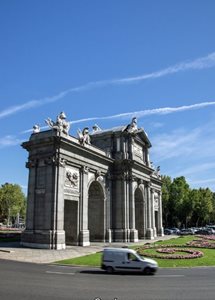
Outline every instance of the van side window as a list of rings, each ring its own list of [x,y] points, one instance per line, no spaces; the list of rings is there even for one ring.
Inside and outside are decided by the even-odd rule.
[[[131,261],[137,261],[138,259],[134,254],[130,253],[128,253],[127,256],[128,256],[128,260]]]

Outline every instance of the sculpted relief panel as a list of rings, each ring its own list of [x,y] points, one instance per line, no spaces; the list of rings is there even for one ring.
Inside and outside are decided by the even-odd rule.
[[[80,175],[79,174],[79,170],[75,168],[69,167],[67,167],[65,171],[64,191],[65,194],[78,194],[79,192],[79,179]]]
[[[159,198],[158,193],[155,193],[154,196],[154,210],[157,211],[158,211],[159,205]]]
[[[143,148],[139,145],[135,143],[133,145],[133,149],[134,159],[136,160],[140,160],[138,161],[144,162],[144,157]]]

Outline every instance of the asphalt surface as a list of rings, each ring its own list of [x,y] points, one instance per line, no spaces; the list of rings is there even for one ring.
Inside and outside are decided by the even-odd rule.
[[[159,269],[156,275],[152,276],[148,276],[133,274],[117,274],[109,275],[97,268],[69,267],[46,264],[37,264],[18,262],[14,262],[7,260],[0,260],[0,300],[40,300],[59,300],[63,299],[74,300],[161,300],[192,300],[214,300],[215,296],[215,268],[209,268]]]

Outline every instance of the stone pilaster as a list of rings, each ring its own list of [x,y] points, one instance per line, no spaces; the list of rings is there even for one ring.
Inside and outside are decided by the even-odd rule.
[[[106,194],[106,229],[105,238],[106,242],[111,243],[112,241],[112,229],[111,231],[112,225],[112,205],[111,198],[112,190],[111,177],[109,173],[107,177],[106,175],[106,184],[105,188]]]
[[[129,220],[129,209],[128,196],[128,192],[127,173],[123,169],[121,173],[122,174],[116,174],[113,178],[113,195],[114,201],[112,202],[113,204],[113,224],[112,222],[113,230],[113,237],[114,241],[119,242],[128,242],[130,237]],[[121,167],[120,170],[121,172]]]
[[[152,225],[154,239],[157,235],[157,230],[155,224],[155,215],[154,202],[154,198],[155,190],[153,189],[151,189],[151,209]]]
[[[135,182],[134,182],[131,177],[129,193],[129,201],[130,199],[129,206],[129,216],[130,234],[130,242],[138,242],[138,232],[135,227],[135,201],[134,190],[134,186]]]
[[[31,159],[27,164],[29,171],[29,181],[28,192],[27,216],[28,222],[27,220],[26,229],[22,234],[21,243],[22,245],[36,248],[59,249],[65,249],[65,233],[63,228],[64,222],[63,184],[60,180],[64,180],[64,173],[65,161],[59,157],[60,155],[57,147],[53,156],[37,159],[37,153],[35,153],[35,159]]]
[[[152,239],[154,239],[153,232],[154,234],[153,230],[152,225],[151,206],[151,198],[150,185],[148,182],[146,185],[147,204],[147,222],[146,237],[151,240]]]
[[[65,241],[64,220],[64,187],[65,169],[66,161],[58,156],[57,156],[53,163],[54,163],[55,171],[55,189],[54,193],[55,195],[54,199],[53,216],[53,223],[52,227],[53,233],[53,248],[56,249],[64,249],[66,248]],[[50,195],[48,196],[47,194],[47,200],[52,201]],[[49,184],[50,186],[50,190],[52,185],[52,184],[51,180]],[[48,213],[47,209],[46,212]]]
[[[164,236],[163,222],[162,217],[162,195],[161,190],[158,194],[159,197],[158,202],[159,200],[158,215],[158,235],[160,236]]]
[[[87,167],[83,167],[81,173],[81,197],[80,210],[81,212],[80,217],[81,215],[80,222],[80,227],[79,242],[81,246],[89,246],[90,244],[89,236],[88,223],[88,186],[87,188],[88,180],[88,169]]]

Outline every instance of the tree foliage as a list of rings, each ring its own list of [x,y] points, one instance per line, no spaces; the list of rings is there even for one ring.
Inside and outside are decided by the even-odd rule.
[[[1,221],[5,221],[5,219],[8,225],[11,221],[13,224],[17,216],[18,213],[22,217],[26,216],[25,215],[26,202],[26,198],[20,186],[16,184],[4,183],[6,184],[1,185],[0,190],[0,217]]]
[[[163,219],[165,227],[183,227],[198,226],[202,226],[208,223],[215,223],[215,194],[209,188],[191,189],[186,181],[185,177],[181,176],[176,178],[172,180],[169,176],[162,176],[162,189],[163,211]]]

